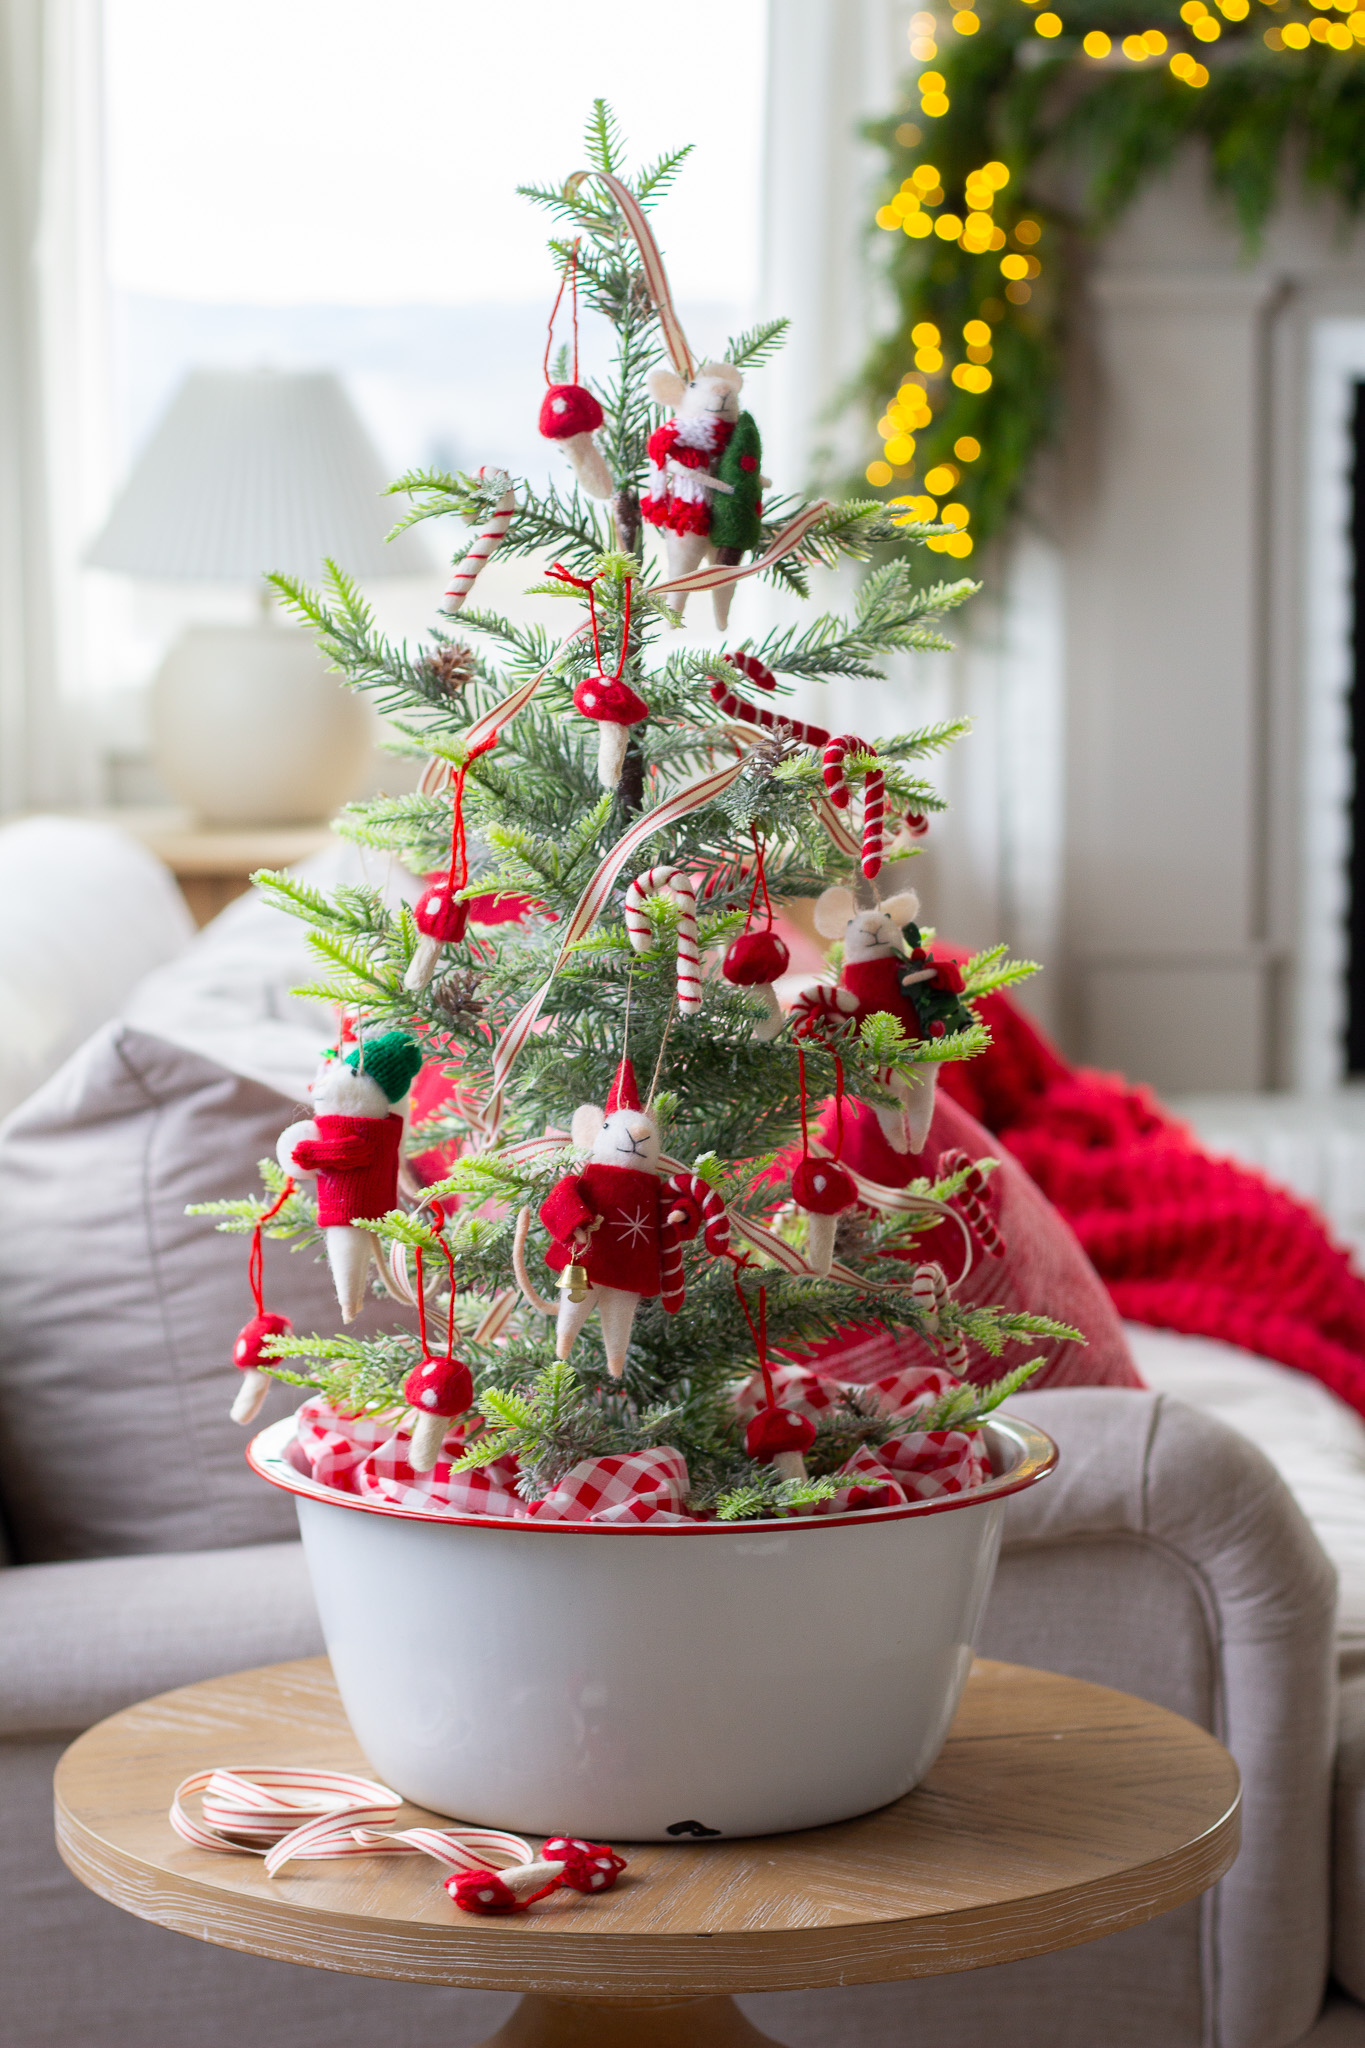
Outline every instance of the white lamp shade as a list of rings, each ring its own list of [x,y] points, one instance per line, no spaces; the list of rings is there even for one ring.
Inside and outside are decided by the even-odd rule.
[[[254,581],[274,571],[316,582],[327,558],[360,580],[427,573],[432,565],[426,549],[412,532],[385,543],[396,504],[382,495],[386,480],[378,454],[338,378],[331,372],[295,373],[191,371],[139,457],[105,525],[85,554],[88,565],[154,580]]]

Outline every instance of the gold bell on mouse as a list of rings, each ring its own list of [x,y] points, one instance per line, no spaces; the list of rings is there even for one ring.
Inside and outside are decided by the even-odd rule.
[[[585,1267],[571,1262],[561,1269],[558,1284],[558,1292],[570,1303],[576,1305],[586,1300],[590,1291],[588,1275]]]

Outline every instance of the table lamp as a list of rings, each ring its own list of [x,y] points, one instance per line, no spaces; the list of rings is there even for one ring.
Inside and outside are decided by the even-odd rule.
[[[373,731],[369,712],[328,670],[309,635],[287,622],[273,605],[264,575],[280,571],[316,584],[329,557],[359,580],[421,574],[432,566],[422,542],[409,532],[386,544],[383,537],[392,522],[379,455],[334,373],[200,370],[191,371],[138,458],[104,526],[85,554],[88,565],[149,580],[239,582],[261,591],[261,617],[251,624],[190,626],[170,649],[152,685],[152,730],[154,763],[168,790],[207,824],[307,823],[328,816],[363,780]]]

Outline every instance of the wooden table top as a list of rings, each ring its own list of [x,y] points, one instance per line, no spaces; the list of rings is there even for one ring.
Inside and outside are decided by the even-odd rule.
[[[326,1659],[318,1658],[186,1686],[115,1715],[77,1739],[56,1772],[57,1841],[66,1863],[92,1890],[135,1915],[234,1949],[355,1974],[592,2000],[663,1999],[888,1980],[951,1972],[1065,1948],[1141,1923],[1202,1893],[1232,1864],[1239,1844],[1239,1779],[1230,1756],[1210,1735],[1171,1713],[1118,1692],[1018,1666],[977,1662],[944,1752],[924,1783],[901,1801],[860,1819],[794,1835],[627,1850],[631,1867],[611,1894],[591,1900],[563,1890],[524,1915],[480,1919],[458,1913],[441,1887],[438,1866],[423,1856],[298,1863],[272,1881],[258,1858],[195,1850],[173,1833],[165,1816],[177,1782],[209,1766],[308,1765],[371,1773],[343,1716]],[[406,1807],[396,1826],[434,1824],[421,1809]]]

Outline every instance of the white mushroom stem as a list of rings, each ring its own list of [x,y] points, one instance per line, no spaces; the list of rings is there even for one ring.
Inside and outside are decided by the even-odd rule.
[[[807,1260],[813,1271],[822,1278],[828,1276],[832,1262],[836,1229],[838,1218],[836,1214],[820,1214],[808,1212]]]
[[[504,1884],[520,1899],[541,1890],[553,1880],[561,1876],[565,1866],[562,1861],[542,1858],[525,1865],[505,1867],[496,1873]]]
[[[403,985],[409,991],[418,992],[425,989],[435,974],[441,951],[441,941],[428,936],[422,936],[405,973]]]
[[[564,450],[578,480],[589,495],[600,500],[609,500],[614,494],[614,486],[610,472],[592,434],[584,432],[563,438],[559,444]]]
[[[241,1383],[230,1410],[230,1417],[236,1423],[245,1426],[254,1421],[262,1406],[271,1384],[269,1375],[251,1367],[240,1374]]]
[[[754,1028],[752,1036],[756,1042],[769,1042],[781,1031],[785,1020],[772,983],[763,982],[752,985],[749,992],[760,998],[764,1002],[766,1014]]]
[[[439,1460],[445,1437],[451,1425],[453,1418],[428,1413],[424,1411],[412,1411],[417,1417],[412,1431],[409,1462],[415,1472],[429,1472],[434,1470]]]
[[[329,1265],[344,1323],[352,1322],[364,1306],[371,1258],[376,1254],[375,1242],[369,1231],[350,1225],[328,1225],[324,1231]]]
[[[620,781],[629,739],[629,727],[602,719],[599,723],[598,778],[604,788],[615,790]]]
[[[803,1452],[794,1450],[777,1452],[770,1460],[773,1469],[785,1480],[806,1480],[807,1474]]]

